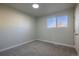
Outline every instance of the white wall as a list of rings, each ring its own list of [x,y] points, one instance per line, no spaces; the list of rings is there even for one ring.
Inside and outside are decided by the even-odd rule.
[[[68,27],[66,28],[50,28],[52,29],[47,28],[47,22],[48,18],[47,20],[48,16],[44,16],[37,19],[37,39],[50,42],[54,42],[66,44],[71,45],[75,44],[73,43],[74,41],[73,42],[74,37],[73,39],[74,35],[74,31],[73,28],[74,30],[74,25],[73,21],[74,17],[74,9],[73,8],[71,9],[66,10],[56,13],[55,13],[49,16],[55,16],[68,15],[69,19],[68,23]]]
[[[14,9],[4,6],[0,6],[0,50],[3,49],[16,45],[21,44],[21,43],[30,41],[34,39],[35,39],[35,21],[34,17],[30,16],[29,16],[18,11]]]

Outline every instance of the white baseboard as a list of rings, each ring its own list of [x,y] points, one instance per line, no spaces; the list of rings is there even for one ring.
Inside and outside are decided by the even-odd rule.
[[[75,48],[74,45],[72,45],[61,43],[56,42],[52,41],[44,40],[37,39],[40,41],[51,43],[53,44],[65,46]]]
[[[25,42],[15,45],[11,46],[7,48],[1,49],[0,52],[6,51],[6,50],[17,47],[25,44],[31,42],[35,40],[31,40],[26,42]]]

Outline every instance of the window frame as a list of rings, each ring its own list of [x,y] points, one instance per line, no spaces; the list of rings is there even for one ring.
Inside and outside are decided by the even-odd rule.
[[[47,27],[50,28],[67,28],[69,23],[69,16],[67,15],[60,15],[56,16],[50,16],[50,18],[51,18],[55,17],[56,19],[56,27],[49,26],[48,23],[49,18],[48,16],[47,23]],[[67,25],[63,27],[58,27],[58,21],[57,17],[64,17],[62,16],[67,16]],[[53,20],[53,19],[52,18],[52,20]]]

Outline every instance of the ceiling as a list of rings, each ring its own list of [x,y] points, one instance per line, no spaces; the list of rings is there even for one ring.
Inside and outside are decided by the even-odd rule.
[[[17,9],[17,10],[21,11],[30,15],[37,16],[43,16],[53,13],[64,10],[70,8],[75,7],[76,4],[72,3],[39,3],[39,8],[37,9],[32,8],[32,3],[15,3],[17,4],[13,3],[9,3],[11,4],[6,4],[12,7]]]

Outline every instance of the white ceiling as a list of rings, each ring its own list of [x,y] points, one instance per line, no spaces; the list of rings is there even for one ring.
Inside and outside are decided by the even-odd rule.
[[[37,9],[32,8],[32,3],[15,3],[17,4],[11,3],[13,4],[9,3],[11,4],[6,4],[14,8],[16,8],[16,9],[31,15],[36,16],[42,16],[47,15],[51,13],[53,13],[64,10],[70,8],[75,7],[76,4],[72,3],[39,3],[39,8]]]

